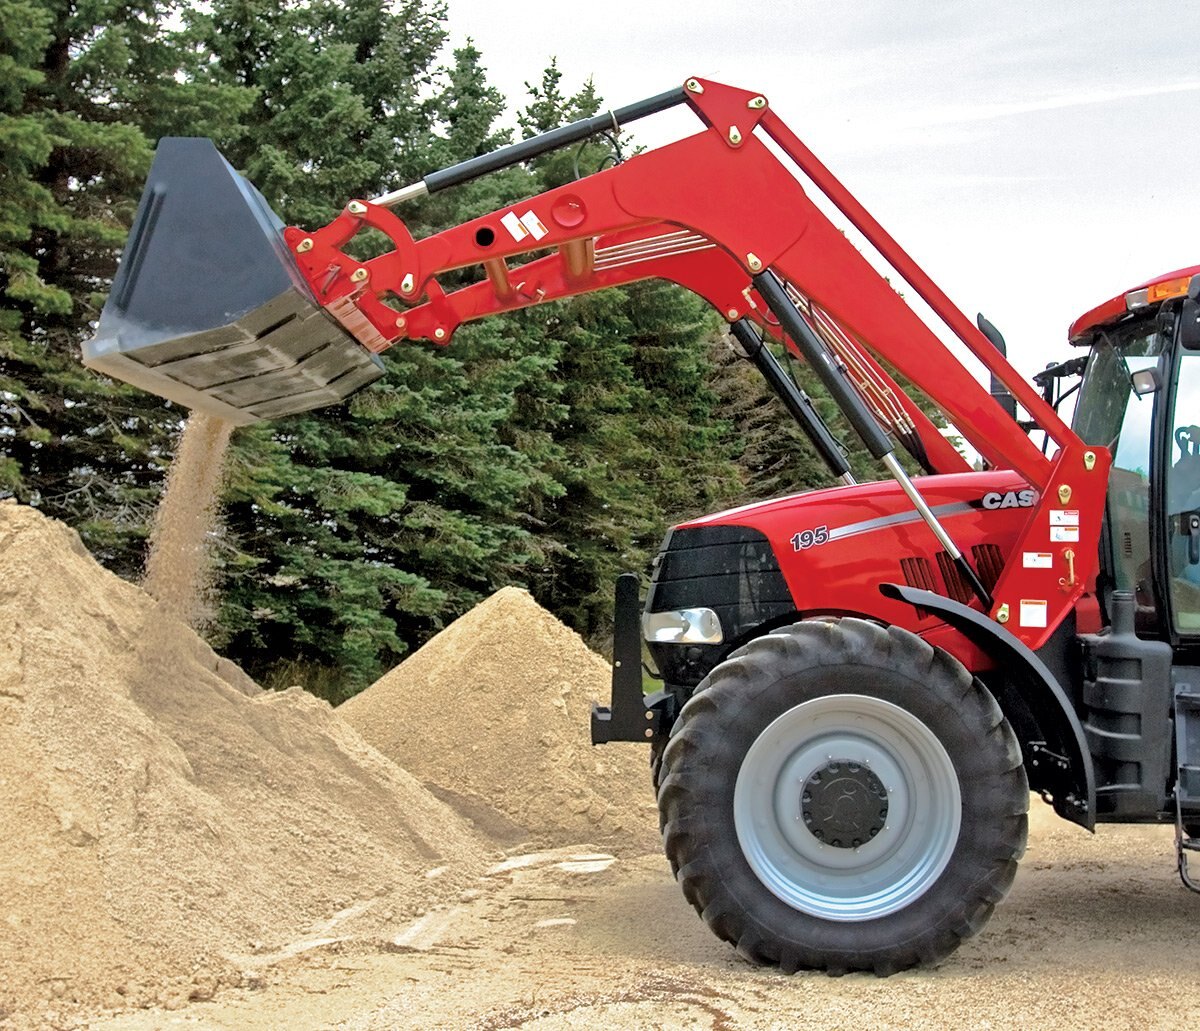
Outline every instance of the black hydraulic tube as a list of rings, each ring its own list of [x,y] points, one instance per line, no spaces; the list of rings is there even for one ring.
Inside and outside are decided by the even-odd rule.
[[[835,361],[823,342],[802,318],[783,286],[772,271],[768,270],[755,276],[753,280],[755,287],[778,319],[783,330],[794,341],[875,459],[879,460],[894,450],[893,443]]]
[[[991,608],[992,598],[971,566],[930,509],[895,456],[893,444],[822,341],[803,319],[779,279],[769,269],[753,277],[754,286],[777,318],[783,331],[793,340],[820,378],[872,455],[882,462],[900,486],[948,554],[961,575],[987,611]]]
[[[606,112],[559,127],[548,132],[513,144],[490,153],[467,160],[425,176],[423,181],[428,193],[432,194],[440,190],[467,182],[494,171],[520,163],[561,147],[584,140],[607,130],[618,131],[623,125],[681,104],[687,98],[683,86],[671,90],[615,110]]]
[[[748,320],[744,318],[732,323],[730,329],[747,359],[754,363],[769,385],[802,429],[824,462],[835,476],[854,483],[850,468],[839,444],[813,405],[811,400],[791,379]]]

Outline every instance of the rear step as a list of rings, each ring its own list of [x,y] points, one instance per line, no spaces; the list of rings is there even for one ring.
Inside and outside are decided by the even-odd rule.
[[[166,138],[160,141],[129,238],[95,337],[83,347],[84,365],[179,403],[241,425],[334,404],[383,375],[383,363],[356,341],[319,305],[291,259],[282,238],[283,225],[258,191],[231,167],[207,138]]]

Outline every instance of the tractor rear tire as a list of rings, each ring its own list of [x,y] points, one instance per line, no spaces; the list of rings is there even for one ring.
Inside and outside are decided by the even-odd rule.
[[[1017,739],[991,694],[956,660],[905,630],[849,618],[795,624],[751,641],[714,669],[683,708],[662,757],[658,798],[667,855],[685,896],[715,933],[753,963],[776,965],[788,973],[804,968],[838,974],[865,969],[882,976],[917,965],[934,966],[981,928],[1009,889],[1026,844],[1028,788]]]

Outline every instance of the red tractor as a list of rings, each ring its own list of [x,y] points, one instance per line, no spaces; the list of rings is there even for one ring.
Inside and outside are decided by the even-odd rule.
[[[1025,382],[1006,361],[1001,337],[985,320],[972,324],[781,121],[761,95],[696,78],[679,88],[445,169],[379,199],[351,201],[330,225],[311,231],[284,227],[206,140],[163,140],[98,335],[84,350],[88,365],[239,424],[335,402],[383,373],[374,354],[406,338],[448,343],[462,321],[648,277],[667,279],[704,296],[728,321],[738,349],[761,371],[842,485],[703,517],[667,532],[643,608],[634,574],[618,582],[612,705],[593,712],[592,740],[649,743],[666,850],[685,895],[713,930],[757,963],[882,973],[939,961],[981,927],[1010,886],[1025,845],[1030,788],[1070,822],[1174,822],[1180,873],[1189,888],[1186,857],[1200,839],[1200,602],[1200,426],[1193,424],[1192,379],[1200,392],[1200,267],[1169,273],[1097,307],[1070,328],[1079,355]],[[697,134],[428,238],[414,240],[393,207],[684,103],[704,124]],[[796,171],[841,212],[993,376],[985,389],[811,201]],[[809,363],[887,478],[856,484],[836,439],[766,345],[775,338]],[[936,403],[983,460],[974,471],[897,382],[902,379]],[[360,263],[344,247],[366,226],[386,233],[393,249]],[[473,264],[484,270],[474,285],[446,293],[437,276]],[[642,693],[643,644],[663,681],[661,692]],[[1058,401],[1077,390],[1072,428],[1057,415]]]

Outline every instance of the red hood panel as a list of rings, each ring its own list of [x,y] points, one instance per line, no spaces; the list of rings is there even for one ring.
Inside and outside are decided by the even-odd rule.
[[[964,601],[959,583],[947,584],[945,562],[939,563],[940,546],[896,482],[887,481],[824,489],[750,505],[690,521],[682,526],[741,525],[758,529],[770,542],[799,613],[856,612],[914,628],[932,621],[916,619],[912,607],[882,598],[877,587],[882,582],[913,582],[913,578],[929,577],[915,584]],[[1008,470],[916,478],[915,484],[958,546],[987,581],[985,566],[1005,561],[1038,496],[1018,475]],[[972,552],[976,545],[990,545],[985,554]]]

